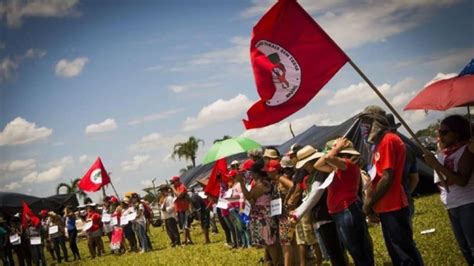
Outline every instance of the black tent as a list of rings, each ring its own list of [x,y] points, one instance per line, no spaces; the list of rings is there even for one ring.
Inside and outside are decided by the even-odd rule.
[[[79,204],[75,193],[69,194],[56,195],[52,196],[43,198],[17,193],[9,192],[0,192],[0,212],[9,216],[22,212],[22,203],[26,202],[29,206],[35,213],[39,213],[40,210],[45,209],[49,211],[61,212],[65,206],[71,206],[76,208]]]
[[[363,141],[360,133],[359,120],[355,116],[338,125],[332,126],[321,126],[311,125],[308,129],[282,144],[277,147],[281,154],[286,153],[292,145],[296,143],[302,146],[306,145],[310,145],[322,151],[327,141],[340,136],[345,136],[353,141],[354,148],[360,152],[362,157],[365,162],[369,162],[371,160],[369,152]],[[420,177],[420,181],[415,193],[431,193],[437,191],[436,187],[433,183],[433,170],[425,164],[422,158],[422,151],[414,142],[402,134],[399,134],[405,143],[413,149],[417,157],[417,163]],[[183,175],[181,179],[184,184],[188,186],[193,186],[197,180],[209,176],[214,164],[210,163],[205,165],[200,165],[190,170]],[[228,163],[234,160],[242,160],[246,158],[246,153],[241,153],[227,158]]]

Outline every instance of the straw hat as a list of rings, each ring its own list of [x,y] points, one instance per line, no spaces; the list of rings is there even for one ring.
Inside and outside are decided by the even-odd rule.
[[[283,156],[280,162],[281,167],[284,168],[291,168],[295,166],[295,164],[293,160],[288,156]]]
[[[359,155],[361,154],[358,151],[354,149],[353,144],[351,141],[347,141],[348,145],[342,150],[338,153],[344,154]],[[336,146],[337,142],[337,140],[332,140],[327,142],[325,148],[324,152],[326,153],[330,151],[332,148]]]
[[[296,168],[298,169],[302,168],[305,164],[307,162],[321,157],[325,154],[321,152],[318,152],[316,149],[309,145],[307,145],[305,146],[297,152],[297,158],[298,160],[296,164]]]
[[[265,149],[263,156],[265,159],[265,157],[273,159],[278,159],[279,157],[276,151],[277,150],[271,149]]]

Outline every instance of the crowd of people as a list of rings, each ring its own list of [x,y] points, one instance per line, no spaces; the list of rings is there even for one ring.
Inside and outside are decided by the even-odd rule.
[[[369,106],[360,115],[362,137],[372,159],[365,161],[349,139],[341,137],[328,140],[324,148],[294,145],[282,155],[275,147],[251,151],[245,161],[233,161],[225,172],[219,172],[213,181],[208,178],[196,181],[199,187],[188,189],[177,176],[170,178],[170,184],[161,186],[157,202],[171,246],[193,245],[190,232],[192,220],[199,220],[204,237],[204,244],[210,243],[209,232],[217,232],[216,217],[225,235],[225,245],[229,248],[264,248],[264,261],[269,265],[306,265],[310,259],[318,266],[328,257],[332,265],[349,265],[349,255],[355,265],[374,265],[374,248],[368,229],[369,224],[380,223],[386,248],[393,265],[423,265],[423,259],[413,238],[412,220],[415,207],[411,194],[418,183],[416,159],[413,150],[400,139],[393,117],[378,106]],[[11,217],[9,224],[0,216],[0,240],[1,254],[4,265],[12,265],[12,250],[16,253],[20,265],[28,264],[45,265],[44,247],[57,262],[68,261],[67,238],[75,260],[82,259],[77,244],[78,231],[86,235],[91,258],[105,254],[103,236],[108,237],[111,251],[121,254],[132,251],[143,253],[153,250],[149,235],[150,207],[135,192],[120,201],[115,197],[104,197],[101,213],[95,204],[89,203],[84,211],[74,211],[68,207],[60,214],[45,210],[39,212],[39,218],[26,216],[26,224],[19,215]],[[439,155],[425,153],[425,162],[435,170],[435,182],[440,188],[442,201],[447,209],[453,232],[468,265],[474,265],[474,143],[471,137],[469,121],[462,116],[452,115],[441,121],[439,131]],[[204,193],[210,182],[219,182],[218,197]]]

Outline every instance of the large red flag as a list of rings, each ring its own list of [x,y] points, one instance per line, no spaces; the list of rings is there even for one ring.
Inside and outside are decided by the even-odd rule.
[[[40,221],[39,219],[30,208],[26,202],[22,201],[22,205],[23,209],[22,214],[22,224],[23,228],[27,228],[28,224],[28,220],[32,220],[31,221],[34,226],[38,226],[38,225]]]
[[[219,197],[220,189],[220,182],[217,178],[217,177],[220,173],[221,178],[225,180],[227,179],[227,163],[225,159],[226,158],[222,158],[217,161],[216,161],[214,166],[211,172],[208,183],[204,191],[207,195],[217,198]]]
[[[280,0],[268,11],[254,27],[250,50],[251,60],[258,93],[261,99],[247,111],[248,120],[243,120],[246,129],[257,128],[277,123],[305,106],[349,59],[337,45],[299,4],[294,0]]]
[[[78,185],[80,189],[84,191],[93,192],[98,191],[101,187],[110,183],[110,178],[101,161],[99,156],[91,167],[84,176],[83,176]]]

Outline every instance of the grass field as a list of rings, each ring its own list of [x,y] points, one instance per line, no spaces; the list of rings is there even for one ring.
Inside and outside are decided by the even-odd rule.
[[[211,235],[212,244],[204,245],[200,227],[196,226],[192,232],[194,245],[176,248],[171,248],[165,231],[160,228],[151,228],[151,238],[154,248],[152,252],[142,254],[134,253],[128,253],[120,256],[108,254],[94,259],[90,259],[85,240],[81,238],[79,245],[82,257],[81,261],[65,263],[71,265],[203,265],[259,265],[258,261],[263,255],[263,250],[253,249],[229,249],[224,246],[222,231],[216,235]],[[414,237],[426,265],[464,265],[465,263],[452,233],[447,214],[439,199],[438,194],[415,199],[416,211],[414,221]],[[376,265],[390,264],[390,260],[384,244],[380,226],[370,227],[370,233],[373,239],[374,244]],[[434,227],[435,233],[423,235],[419,232]],[[51,257],[46,253],[48,263],[52,262]],[[106,250],[108,250],[108,242],[106,242]]]

